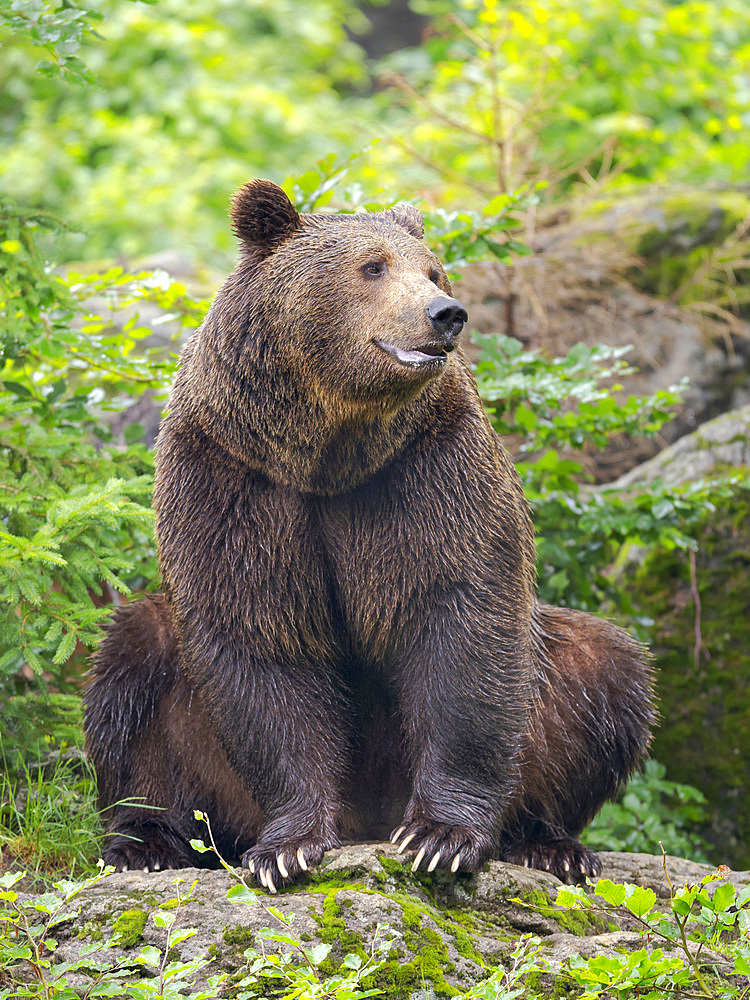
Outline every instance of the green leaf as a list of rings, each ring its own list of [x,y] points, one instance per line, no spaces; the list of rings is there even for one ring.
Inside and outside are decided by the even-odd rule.
[[[161,963],[161,951],[153,946],[146,946],[141,949],[138,957],[143,963],[152,967],[158,968]]]
[[[248,905],[260,905],[260,892],[250,889],[247,885],[238,883],[230,887],[227,893],[227,898]]]
[[[732,883],[728,882],[727,883],[716,886],[712,899],[713,909],[717,912],[724,912],[735,904],[735,888]]]
[[[308,949],[304,949],[305,954],[313,965],[320,965],[328,956],[331,950],[331,944],[323,943]],[[357,966],[350,966],[350,968],[357,968]],[[343,963],[346,964],[346,958]]]
[[[190,846],[199,853],[206,853],[211,851],[213,849],[209,846],[206,846],[203,840],[194,838],[189,840]]]
[[[555,901],[555,906],[571,909],[589,909],[591,906],[591,902],[582,886],[564,886],[557,889],[557,897]]]
[[[599,879],[596,884],[595,890],[595,894],[609,903],[614,906],[620,906],[625,899],[628,887],[622,884],[618,884],[608,879]]]
[[[644,917],[652,910],[656,902],[657,897],[654,891],[650,889],[641,887],[634,887],[629,893],[625,901],[626,908],[637,917]]]

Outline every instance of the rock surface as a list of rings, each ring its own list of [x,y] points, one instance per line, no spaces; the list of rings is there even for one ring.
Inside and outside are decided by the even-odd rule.
[[[700,544],[696,554],[679,549],[657,549],[645,557],[635,549],[622,572],[622,583],[631,596],[636,614],[655,623],[649,629],[657,671],[657,686],[663,723],[656,732],[652,754],[666,766],[669,778],[698,787],[708,799],[709,817],[701,833],[712,847],[712,858],[743,869],[750,864],[750,814],[747,791],[750,781],[750,690],[750,415],[750,403],[706,423],[611,485],[632,492],[658,479],[677,486],[712,476],[731,475],[744,482],[707,512],[693,532]]]
[[[266,908],[271,905],[293,919],[293,932],[304,944],[331,943],[327,972],[333,972],[348,952],[366,956],[376,936],[393,942],[384,965],[371,981],[393,1000],[451,996],[468,989],[506,959],[522,935],[531,933],[541,938],[541,953],[550,965],[550,983],[570,955],[615,954],[624,949],[644,946],[631,918],[617,924],[596,914],[553,908],[560,882],[550,874],[491,861],[478,875],[414,875],[390,844],[344,846],[327,854],[321,867],[300,884],[274,897],[260,895],[263,905],[249,905],[226,897],[235,880],[227,871],[188,870],[153,873],[129,872],[112,875],[81,893],[55,934],[59,942],[57,961],[74,961],[90,943],[114,938],[117,944],[107,951],[107,960],[132,957],[146,944],[163,950],[167,933],[149,918],[155,911],[175,911],[178,892],[181,898],[174,926],[195,928],[197,933],[179,944],[169,955],[184,961],[204,954],[212,959],[205,976],[225,970],[236,975],[246,963],[242,952],[257,945],[256,932],[279,924]],[[670,896],[661,859],[647,855],[601,854],[604,877],[651,887],[662,900]],[[667,862],[674,885],[700,881],[711,867],[669,857]],[[736,886],[750,885],[750,871],[731,875]],[[279,945],[265,942],[268,951]]]
[[[534,253],[507,266],[495,261],[475,263],[465,269],[456,285],[456,293],[468,308],[471,326],[486,334],[502,334],[520,339],[525,346],[563,357],[577,343],[633,346],[625,360],[639,370],[625,379],[623,395],[645,395],[677,384],[685,377],[690,381],[673,419],[663,427],[658,440],[618,437],[605,451],[592,450],[589,463],[598,482],[608,482],[656,453],[664,443],[671,443],[717,415],[750,403],[750,327],[746,312],[732,318],[731,326],[718,322],[709,306],[703,311],[696,300],[678,305],[658,279],[645,280],[650,268],[664,265],[662,250],[684,264],[687,249],[701,255],[714,242],[723,240],[746,214],[747,196],[739,193],[713,194],[695,192],[696,205],[684,197],[667,203],[656,194],[653,199],[618,202],[596,214],[543,227],[530,240]],[[679,216],[678,203],[689,215]]]

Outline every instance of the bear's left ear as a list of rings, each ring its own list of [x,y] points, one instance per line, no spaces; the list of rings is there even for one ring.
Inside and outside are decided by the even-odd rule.
[[[420,212],[412,205],[404,203],[400,203],[382,213],[383,217],[388,221],[398,224],[413,236],[418,239],[422,239],[424,232],[423,218]]]
[[[258,179],[245,184],[233,198],[231,213],[232,223],[234,232],[247,246],[259,249],[263,256],[267,256],[292,235],[302,224],[300,216],[284,191],[278,186],[267,180]]]

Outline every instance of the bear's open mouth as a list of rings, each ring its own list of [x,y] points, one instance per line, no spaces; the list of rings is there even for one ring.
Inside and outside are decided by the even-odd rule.
[[[442,345],[435,343],[427,343],[416,348],[408,349],[401,348],[395,345],[375,339],[373,343],[405,367],[442,366],[447,361],[447,351],[451,350],[453,345]]]

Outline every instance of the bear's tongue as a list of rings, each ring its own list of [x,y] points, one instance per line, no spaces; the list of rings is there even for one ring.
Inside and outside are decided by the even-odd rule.
[[[375,340],[375,344],[401,364],[411,367],[419,366],[429,363],[442,363],[446,361],[446,348],[435,344],[425,344],[413,349],[405,349],[383,341]]]

